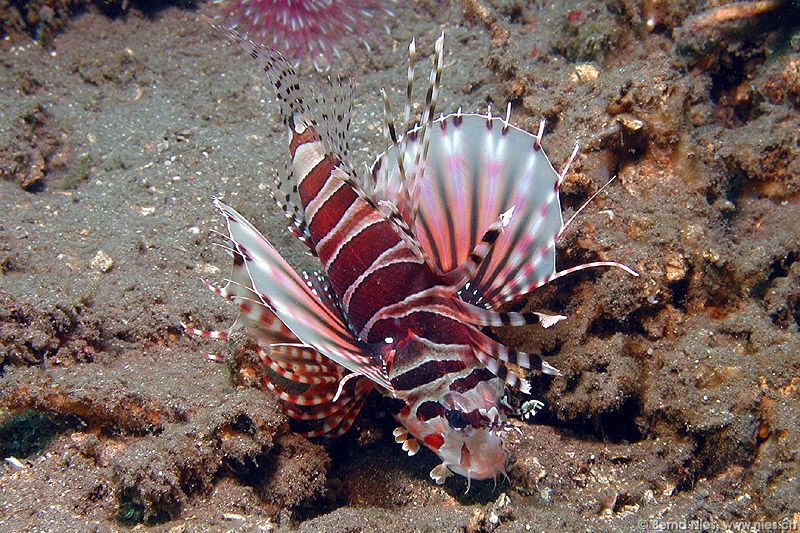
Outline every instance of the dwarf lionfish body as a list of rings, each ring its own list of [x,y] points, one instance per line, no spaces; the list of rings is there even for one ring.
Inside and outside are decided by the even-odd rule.
[[[419,123],[398,137],[385,94],[387,150],[377,158],[368,175],[360,179],[349,162],[347,140],[350,110],[349,91],[340,87],[329,97],[315,97],[319,114],[316,118],[290,64],[276,51],[249,42],[231,30],[224,30],[257,61],[276,90],[289,136],[291,176],[276,183],[275,198],[292,223],[290,228],[321,261],[322,272],[299,276],[260,233],[234,209],[216,200],[230,230],[227,246],[233,257],[233,273],[226,286],[212,290],[238,304],[240,320],[259,345],[261,358],[273,373],[265,384],[278,395],[286,412],[307,436],[338,436],[349,429],[372,388],[382,392],[389,410],[402,425],[394,436],[411,456],[419,450],[420,441],[444,461],[430,473],[439,484],[453,471],[470,479],[488,479],[505,472],[506,455],[501,434],[509,407],[502,401],[507,388],[529,392],[529,386],[507,364],[555,375],[560,373],[537,356],[508,348],[484,334],[479,327],[540,323],[546,328],[565,317],[533,313],[496,312],[501,304],[576,269],[617,263],[592,263],[556,273],[554,243],[564,228],[557,189],[565,173],[556,173],[541,148],[542,130],[535,136],[510,125],[508,118],[460,112],[433,120],[442,69],[443,35],[437,42],[426,105]],[[191,333],[225,339],[230,331],[208,332],[186,327]],[[411,42],[408,95],[412,94],[415,48]],[[404,109],[404,123],[409,124],[410,99]]]

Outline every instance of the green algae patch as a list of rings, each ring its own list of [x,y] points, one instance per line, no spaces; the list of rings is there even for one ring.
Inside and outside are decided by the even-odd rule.
[[[73,190],[77,188],[81,182],[85,181],[88,177],[92,162],[91,155],[85,154],[80,157],[77,163],[70,171],[65,178],[62,184],[62,190]]]
[[[0,454],[4,457],[12,457],[22,458],[33,457],[40,454],[58,434],[74,424],[62,417],[51,417],[34,410],[28,410],[9,418],[0,425]]]

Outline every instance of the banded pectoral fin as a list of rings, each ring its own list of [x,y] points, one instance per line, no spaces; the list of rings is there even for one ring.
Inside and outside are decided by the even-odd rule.
[[[535,370],[547,375],[561,376],[561,372],[537,355],[519,351],[508,347],[490,338],[478,330],[472,330],[470,342],[475,356],[487,369],[499,377],[510,387],[526,394],[530,393],[530,385],[527,380],[523,379],[508,367],[508,362],[525,369]]]
[[[294,422],[294,430],[308,437],[338,437],[349,430],[373,388],[373,382],[360,375],[349,372],[333,361],[310,348],[299,344],[275,344],[266,349],[262,348],[259,354],[262,360],[275,375],[266,378],[265,385],[280,399],[283,410]],[[298,385],[289,385],[289,381]]]
[[[233,279],[252,296],[242,298],[247,304],[268,308],[302,343],[356,374],[361,375],[390,392],[394,390],[383,367],[381,358],[372,347],[356,338],[337,309],[325,304],[301,276],[297,274],[270,243],[240,214],[219,200],[215,200],[215,204],[226,219],[234,261]]]
[[[408,309],[417,309],[454,320],[469,327],[469,343],[475,357],[489,370],[503,380],[511,387],[526,393],[530,391],[530,385],[508,367],[507,363],[553,375],[560,375],[559,371],[543,360],[540,356],[515,350],[499,343],[486,336],[475,326],[490,325],[515,325],[542,322],[546,328],[565,317],[558,315],[546,315],[539,313],[505,313],[482,309],[457,299],[449,287],[435,286],[407,299],[401,305],[389,306],[375,316],[385,320],[394,316],[408,316]]]

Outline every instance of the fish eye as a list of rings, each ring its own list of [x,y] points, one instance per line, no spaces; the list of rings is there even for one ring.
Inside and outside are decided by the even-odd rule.
[[[445,417],[451,427],[452,428],[458,430],[464,429],[468,424],[467,418],[464,412],[458,409],[445,409]]]

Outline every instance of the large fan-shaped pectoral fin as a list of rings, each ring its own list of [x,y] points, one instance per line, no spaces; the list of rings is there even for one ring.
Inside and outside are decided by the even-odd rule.
[[[373,382],[361,375],[348,372],[334,361],[303,345],[273,345],[267,350],[261,350],[260,355],[264,363],[276,374],[282,378],[306,386],[303,391],[287,390],[279,381],[267,376],[265,386],[278,397],[285,413],[294,420],[295,430],[308,437],[322,436],[335,437],[344,433],[349,429],[362,407],[367,397],[373,388]]]
[[[380,359],[367,344],[357,339],[347,326],[341,315],[324,303],[280,255],[274,247],[243,217],[233,209],[216,199],[215,203],[226,218],[231,241],[241,261],[247,276],[246,284],[253,293],[252,298],[270,309],[300,341],[351,371],[366,377],[376,384],[388,390],[393,390]]]
[[[502,234],[503,229],[509,225],[513,214],[514,208],[512,207],[500,215],[489,227],[464,261],[460,263],[457,267],[443,275],[444,280],[455,290],[460,291],[475,276],[479,269],[486,259],[491,253],[497,240]]]
[[[555,272],[554,243],[563,224],[557,188],[560,178],[541,149],[540,138],[510,125],[506,119],[489,115],[456,113],[436,120],[430,127],[430,149],[427,157],[418,160],[416,156],[422,150],[419,128],[407,133],[401,144],[392,146],[372,166],[376,199],[394,202],[406,219],[408,212],[417,212],[416,218],[406,220],[426,257],[443,273],[453,272],[449,279],[463,283],[464,274],[468,274],[470,286],[461,297],[472,303],[495,306],[519,296],[529,285],[545,279]],[[420,176],[416,194],[404,195],[397,156],[398,149],[402,149],[406,173],[413,171]],[[483,242],[486,235],[497,238],[494,242]],[[493,231],[499,224],[504,230],[496,236]],[[513,206],[513,218],[505,215]]]

